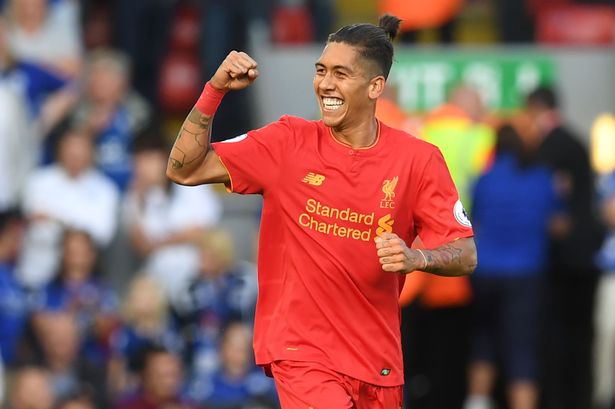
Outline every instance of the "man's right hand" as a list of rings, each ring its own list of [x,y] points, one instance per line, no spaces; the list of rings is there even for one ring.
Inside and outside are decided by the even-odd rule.
[[[258,64],[249,55],[244,52],[231,51],[219,67],[210,81],[211,86],[221,91],[240,90],[247,87],[258,77],[259,73],[257,68]]]

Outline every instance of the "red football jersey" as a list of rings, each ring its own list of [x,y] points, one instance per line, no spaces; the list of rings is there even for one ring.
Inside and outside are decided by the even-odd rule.
[[[254,345],[257,364],[264,365],[276,360],[290,360],[318,362],[346,375],[375,385],[394,386],[403,384],[403,367],[400,336],[400,314],[398,299],[402,282],[398,274],[382,271],[374,239],[383,232],[394,232],[410,245],[418,233],[427,249],[473,234],[442,156],[437,147],[380,123],[378,139],[370,148],[354,149],[338,141],[322,122],[284,116],[278,121],[228,141],[212,144],[231,177],[231,191],[243,194],[262,194],[264,198],[258,259],[259,293],[255,321]]]

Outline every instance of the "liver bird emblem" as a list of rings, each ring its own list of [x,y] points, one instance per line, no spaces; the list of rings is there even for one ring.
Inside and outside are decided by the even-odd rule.
[[[384,200],[387,201],[391,201],[395,197],[395,193],[394,191],[396,186],[398,182],[398,176],[393,177],[395,178],[384,180],[383,183],[382,190],[385,195]]]

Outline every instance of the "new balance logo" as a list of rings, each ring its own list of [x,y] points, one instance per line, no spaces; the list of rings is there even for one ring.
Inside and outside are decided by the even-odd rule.
[[[307,183],[314,186],[321,186],[325,179],[325,176],[316,173],[310,172],[302,179],[302,182]]]

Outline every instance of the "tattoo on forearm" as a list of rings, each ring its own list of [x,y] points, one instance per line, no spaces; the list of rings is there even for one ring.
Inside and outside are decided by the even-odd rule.
[[[191,135],[197,147],[204,148],[208,145],[208,136],[211,117],[203,115],[194,107],[184,122],[177,137],[169,160],[173,169],[181,169],[183,167],[203,158],[207,154],[207,149],[199,149],[197,155],[193,158],[187,160],[188,154],[178,146],[180,141],[184,135]],[[192,131],[185,128],[188,123],[196,125],[199,129],[199,131]]]
[[[437,249],[426,251],[424,251],[427,261],[428,267],[424,270],[436,274],[443,274],[446,269],[454,266],[463,267],[463,250],[450,244],[447,244]]]
[[[187,118],[187,121],[189,121],[200,127],[202,129],[207,130],[209,127],[210,117],[203,114],[195,108],[193,108],[189,114]]]

